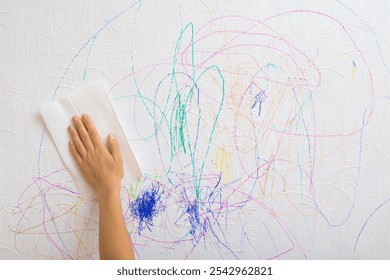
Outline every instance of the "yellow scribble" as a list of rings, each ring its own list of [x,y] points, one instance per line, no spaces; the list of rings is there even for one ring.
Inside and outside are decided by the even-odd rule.
[[[230,180],[231,166],[231,153],[226,149],[224,145],[222,147],[218,147],[215,156],[215,163],[216,169],[220,172],[222,177],[221,180],[224,184]]]

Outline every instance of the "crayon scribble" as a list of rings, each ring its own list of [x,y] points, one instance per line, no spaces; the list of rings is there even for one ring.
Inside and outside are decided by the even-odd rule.
[[[319,236],[326,239],[335,230],[349,229],[360,193],[366,147],[370,142],[365,133],[374,111],[374,82],[367,58],[343,20],[328,13],[316,10],[296,9],[258,18],[241,15],[220,15],[196,24],[190,21],[181,22],[171,30],[176,36],[168,50],[153,44],[142,47],[165,56],[161,60],[140,66],[139,62],[123,66],[127,73],[121,77],[114,74],[108,78],[114,83],[109,91],[113,103],[121,105],[122,113],[129,114],[124,127],[133,133],[128,140],[147,148],[147,155],[140,155],[147,164],[143,171],[145,176],[130,186],[122,186],[122,200],[125,207],[125,222],[131,234],[138,258],[203,258],[237,259],[322,258],[311,251],[316,246]],[[42,128],[37,161],[38,170],[21,194],[14,211],[20,221],[11,228],[16,236],[34,234],[40,238],[34,248],[43,257],[51,257],[45,248],[50,244],[58,259],[96,258],[96,239],[86,238],[96,233],[98,220],[88,215],[76,187],[64,168],[46,171],[42,166],[51,159],[44,154],[48,132]],[[117,20],[126,21],[134,7],[147,9],[139,1],[108,20],[84,42],[70,61],[49,99],[54,99],[72,73],[80,73],[81,80],[90,79],[94,72],[88,67],[96,50],[102,49],[101,35],[115,30]],[[353,255],[362,241],[365,223],[349,255]],[[123,54],[123,59],[131,57],[135,61],[139,53]],[[317,28],[307,27],[305,20]],[[85,63],[75,63],[81,57]],[[129,47],[133,48],[136,37]]]
[[[138,228],[139,234],[144,228],[148,228],[151,232],[153,224],[153,218],[163,210],[161,198],[162,194],[160,191],[159,183],[155,184],[152,184],[152,186],[142,191],[139,195],[130,205],[130,210],[132,215],[137,219],[138,223]]]

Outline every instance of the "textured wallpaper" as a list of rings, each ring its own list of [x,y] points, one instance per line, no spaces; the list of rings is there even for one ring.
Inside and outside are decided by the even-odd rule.
[[[77,90],[93,80],[100,80],[106,86],[112,103],[145,176],[129,185],[123,185],[121,195],[125,221],[132,238],[138,259],[390,259],[390,130],[390,54],[389,19],[390,5],[388,1],[110,1],[20,1],[0,0],[0,218],[0,259],[98,259],[98,208],[96,203],[84,199],[67,171],[39,114],[43,105]]]

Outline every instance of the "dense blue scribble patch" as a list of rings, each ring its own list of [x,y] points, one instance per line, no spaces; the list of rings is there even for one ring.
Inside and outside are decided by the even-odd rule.
[[[163,210],[163,207],[161,199],[162,193],[160,190],[160,186],[158,182],[156,184],[152,184],[150,188],[144,190],[137,198],[137,199],[130,204],[130,210],[133,216],[137,217],[138,223],[138,232],[140,233],[143,229],[147,227],[151,232],[151,226],[153,226],[153,219],[157,214]]]

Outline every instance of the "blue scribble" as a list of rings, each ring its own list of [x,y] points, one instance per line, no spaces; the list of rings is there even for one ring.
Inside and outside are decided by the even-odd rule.
[[[194,202],[189,204],[186,210],[186,211],[189,216],[189,220],[191,228],[190,231],[191,235],[192,235],[195,237],[196,230],[197,228],[200,224],[200,219],[198,206],[196,202],[196,201]]]
[[[151,188],[143,191],[137,198],[137,199],[130,204],[130,210],[132,215],[136,217],[138,221],[138,230],[139,234],[146,226],[151,232],[151,226],[153,226],[153,218],[160,212],[164,209],[162,205],[161,197],[163,192],[160,192],[160,185],[157,181],[157,184],[152,184]]]
[[[251,108],[252,109],[258,104],[259,107],[258,116],[260,116],[262,107],[262,104],[264,100],[264,97],[266,97],[265,92],[265,90],[260,90],[260,92],[256,94],[254,98],[254,102]]]

